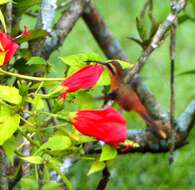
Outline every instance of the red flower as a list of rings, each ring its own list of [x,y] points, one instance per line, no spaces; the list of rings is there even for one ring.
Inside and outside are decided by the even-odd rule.
[[[19,45],[14,42],[10,37],[8,34],[1,32],[0,33],[0,66],[7,64],[14,55],[16,50],[19,48]]]
[[[97,65],[89,65],[82,68],[72,75],[67,78],[67,79],[63,81],[61,85],[63,86],[65,90],[63,94],[60,95],[61,100],[62,99],[65,99],[67,94],[73,92],[74,92],[80,89],[85,89],[92,88],[96,83],[100,77],[103,71],[104,67],[99,65],[95,64]]]
[[[31,34],[28,30],[28,28],[25,24],[24,27],[24,31],[22,32],[22,36],[25,36],[29,38],[30,39],[32,39],[32,35]]]
[[[118,147],[120,143],[122,143],[126,140],[127,134],[126,122],[125,120],[120,113],[113,109],[113,108],[110,107],[102,110],[84,110],[74,113],[73,117],[71,117],[72,123],[78,131],[85,135],[89,136],[94,137],[99,140],[103,141],[108,144],[115,146],[113,147]]]

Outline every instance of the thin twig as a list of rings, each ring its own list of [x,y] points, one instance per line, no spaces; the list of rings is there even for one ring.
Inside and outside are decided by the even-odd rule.
[[[152,23],[154,22],[153,11],[153,0],[148,0],[148,15]]]
[[[45,99],[45,101],[46,101],[49,112],[53,111],[52,110],[52,105],[51,101],[48,100],[50,99]],[[57,118],[53,118],[52,116],[51,121],[53,124],[53,125],[57,125],[58,123],[58,122]],[[49,93],[48,92],[46,88],[44,87],[41,88],[43,94],[45,95]]]
[[[6,75],[14,77],[23,79],[27,80],[38,81],[42,81],[40,82],[45,81],[62,81],[66,79],[64,78],[50,78],[38,77],[23,75],[18,73],[14,73],[6,71],[0,68],[0,75]]]
[[[179,0],[174,6],[175,13],[170,13],[167,17],[165,21],[160,25],[152,39],[149,45],[142,53],[134,67],[129,71],[125,79],[125,83],[126,81],[127,83],[132,80],[135,75],[135,74],[139,73],[139,72],[144,65],[151,53],[158,47],[159,47],[159,43],[163,40],[163,37],[165,37],[166,32],[175,24],[176,16],[180,11],[184,9],[186,4],[186,0]]]
[[[144,5],[140,14],[140,18],[143,18],[145,14],[146,10],[148,6],[148,1],[146,1]]]
[[[170,152],[169,162],[172,163],[173,161],[173,153],[175,146],[175,132],[176,134],[175,127],[175,91],[175,77],[174,79],[175,73],[175,69],[176,51],[176,24],[177,23],[173,24],[171,28],[170,41],[170,118],[171,130],[170,135],[171,139]],[[175,13],[175,9],[174,11],[173,7],[176,2],[173,0],[171,2],[171,4],[172,14],[174,15]]]
[[[109,181],[110,173],[107,167],[105,167],[102,173],[103,175],[103,176],[99,183],[97,187],[97,190],[104,190],[105,189],[107,184]]]

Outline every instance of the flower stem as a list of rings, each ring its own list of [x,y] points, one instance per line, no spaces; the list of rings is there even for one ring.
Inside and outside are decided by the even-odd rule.
[[[0,68],[0,73],[6,75],[12,76],[18,78],[29,80],[38,81],[42,81],[40,82],[45,81],[62,81],[66,79],[64,78],[50,78],[36,77],[24,75],[16,73],[9,72],[4,70]]]
[[[32,93],[29,95],[36,96],[40,96],[41,98],[48,99],[54,96],[63,92],[64,90],[65,89],[61,86],[58,87],[54,90],[51,92],[47,94]]]
[[[69,116],[66,116],[55,114],[48,112],[40,112],[40,114],[44,114],[49,116],[61,119],[66,122],[68,123],[72,123],[71,122],[68,117]]]
[[[26,138],[30,143],[38,148],[41,146],[29,136],[28,137],[28,133],[27,135],[21,128],[18,128],[18,129],[22,136]]]

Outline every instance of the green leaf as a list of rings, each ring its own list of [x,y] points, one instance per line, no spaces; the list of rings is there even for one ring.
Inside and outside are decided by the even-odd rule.
[[[4,148],[5,153],[9,160],[12,164],[13,166],[14,162],[14,158],[15,152],[17,145],[16,146],[16,141],[15,137],[12,136],[12,137],[7,140],[3,145],[3,150]]]
[[[100,156],[100,161],[104,161],[114,159],[117,155],[117,150],[111,146],[106,144],[102,147],[102,152]]]
[[[90,168],[87,174],[88,176],[94,173],[101,171],[105,168],[106,164],[103,162],[97,161],[93,163]]]
[[[4,16],[1,10],[0,11],[0,20],[3,26],[5,32],[7,33],[7,30],[5,22]],[[0,0],[0,2],[1,2],[1,1]]]
[[[48,66],[46,60],[41,57],[35,56],[33,57],[31,57],[26,63],[22,63],[26,60],[23,59],[17,60],[14,65],[14,66],[18,71],[23,72],[41,72],[45,71],[47,66]]]
[[[31,102],[33,106],[34,109],[36,110],[40,110],[44,108],[44,103],[43,99],[39,96],[37,96],[39,95],[35,96],[35,98],[31,100]]]
[[[61,190],[61,184],[54,182],[56,181],[52,181],[44,185],[41,189],[42,190],[55,190],[53,189],[57,190]]]
[[[46,30],[40,29],[33,29],[28,31],[30,32],[30,33],[32,37],[31,40],[36,40],[41,38],[45,38],[45,37],[49,36],[49,34]]]
[[[23,0],[15,0],[13,1],[17,3],[14,4],[14,8],[16,9],[16,14],[20,16],[21,15],[30,8],[34,6],[35,5],[40,4],[41,1],[39,0],[29,0],[31,1]]]
[[[178,74],[179,75],[186,75],[193,74],[194,76],[195,72],[195,69],[193,69],[191,70],[185,71]]]
[[[43,162],[43,158],[39,156],[29,156],[27,157],[20,157],[21,159],[30,163],[35,164],[41,164]]]
[[[22,97],[27,96],[31,85],[32,84],[24,80],[20,80],[22,81],[17,81],[17,85],[18,85],[19,92]]]
[[[19,90],[14,87],[0,85],[0,99],[1,99],[10,103],[15,104],[20,104],[22,102],[22,98],[19,93]]]
[[[11,2],[11,0],[0,0],[0,5],[5,4],[9,2]]]
[[[64,63],[65,64],[71,66],[76,66],[80,67],[84,65],[86,65],[86,61],[92,60],[93,61],[100,61],[101,57],[98,54],[91,52],[87,53],[81,53],[77,54],[64,57],[61,57],[61,59]]]
[[[136,43],[142,47],[143,46],[143,42],[139,39],[134,37],[128,37],[128,39],[129,39]]]
[[[137,30],[139,34],[139,35],[143,42],[147,40],[147,32],[144,24],[144,20],[137,17],[136,20],[136,24]]]
[[[91,94],[88,93],[83,91],[79,91],[75,94],[76,98],[76,103],[78,103],[79,107],[80,110],[85,109],[93,109],[94,103],[94,99]]]
[[[110,81],[111,83],[109,73],[107,69],[105,69],[100,77],[100,78],[97,83],[97,86],[105,86],[110,85]]]
[[[17,129],[19,125],[20,120],[20,116],[17,114],[12,113],[12,109],[11,111],[8,107],[1,105],[0,106],[0,145],[3,145],[5,141],[9,139]]]
[[[49,161],[49,163],[53,165],[55,167],[59,168],[63,166],[63,164],[59,161],[57,159],[51,158]]]
[[[20,60],[27,62],[25,61],[28,60],[32,57],[31,51],[30,53],[29,49],[21,48],[22,49],[18,49],[16,53],[16,55],[20,55],[18,56],[22,57]],[[14,64],[14,67],[16,62],[17,64],[17,60]],[[21,59],[23,58],[23,60]],[[20,65],[21,67],[21,64]]]
[[[59,135],[55,135],[51,137],[50,137],[47,142],[42,145],[38,151],[45,149],[48,149],[52,151],[61,151],[67,149],[71,146],[71,140],[66,136]]]
[[[14,64],[14,68],[18,70],[19,72],[23,73],[27,73],[31,72],[29,73],[36,72],[45,72],[47,68],[46,69],[47,65],[42,64],[38,64],[26,65],[26,60],[22,58],[20,59],[18,59]]]
[[[32,41],[45,38],[47,36],[49,36],[49,33],[46,31],[42,29],[31,29],[33,30],[29,30],[29,34],[30,33],[32,37],[31,39],[27,38],[29,37],[23,36],[22,37],[17,39],[16,42],[19,44],[23,43],[27,41]]]
[[[39,188],[38,181],[35,179],[28,177],[25,177],[21,178],[21,179],[19,183],[22,189],[27,190],[38,190]]]
[[[116,61],[120,64],[123,69],[128,69],[132,68],[134,64],[130,63],[129,62],[117,59],[113,60],[109,60],[106,62],[112,61]]]
[[[46,63],[45,59],[41,58],[43,57],[33,56],[35,57],[31,57],[31,59],[25,64],[28,65],[46,65]]]
[[[71,67],[70,68],[68,71],[68,75],[70,75],[79,69],[87,64],[86,61],[92,60],[93,61],[100,61],[101,59],[101,58],[98,54],[91,52],[89,53],[81,53],[60,58],[63,62],[65,64]]]

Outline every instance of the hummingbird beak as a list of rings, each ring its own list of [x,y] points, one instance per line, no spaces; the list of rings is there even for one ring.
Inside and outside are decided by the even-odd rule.
[[[84,62],[89,63],[95,63],[103,65],[108,65],[106,64],[108,63],[99,61],[93,60],[87,60]]]
[[[108,63],[104,62],[97,61],[96,63],[102,65],[107,66]]]
[[[116,74],[116,70],[114,66],[109,62],[97,62],[97,64],[99,64],[104,65],[114,76]]]
[[[95,61],[91,60],[88,60],[84,62],[90,63],[94,63],[99,64],[104,66],[113,74],[115,74],[115,68],[113,68],[113,66],[108,62]]]

